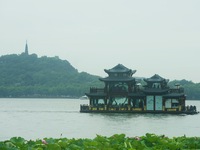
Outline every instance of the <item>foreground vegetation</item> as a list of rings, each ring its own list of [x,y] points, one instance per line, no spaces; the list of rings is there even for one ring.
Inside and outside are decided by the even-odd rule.
[[[27,55],[23,53],[19,55],[15,54],[0,56],[0,97],[37,97],[35,98],[44,97],[68,97],[70,98],[74,97],[76,98],[84,95],[85,92],[88,92],[90,87],[104,87],[103,83],[99,81],[99,76],[91,75],[85,72],[80,72],[76,69],[66,60],[62,60],[57,57],[48,57],[44,56],[39,58],[36,54]],[[200,83],[193,83],[192,81],[182,80],[174,80],[169,83],[172,87],[177,83],[178,83],[185,88],[185,92],[187,96],[187,99],[200,99]]]
[[[28,141],[20,137],[14,137],[9,140],[1,142],[0,143],[0,149],[3,150],[144,150],[142,149],[149,150],[170,150],[193,149],[200,149],[200,137],[188,137],[184,136],[180,137],[169,138],[163,135],[159,136],[154,134],[150,134],[148,132],[145,136],[137,137],[126,137],[125,134],[116,134],[110,137],[107,137],[98,135],[93,139],[74,139],[61,138],[59,139],[47,138],[40,140],[34,140],[36,141],[30,140]]]

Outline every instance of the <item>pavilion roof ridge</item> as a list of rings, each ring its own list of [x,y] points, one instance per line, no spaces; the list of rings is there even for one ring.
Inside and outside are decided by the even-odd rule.
[[[122,72],[129,72],[133,74],[137,71],[136,70],[132,70],[119,63],[119,64],[110,69],[105,69],[103,70],[107,73],[114,73],[117,72],[115,73]]]
[[[144,81],[149,82],[160,82],[164,81],[168,82],[169,80],[164,78],[157,74],[154,74],[152,77],[144,79]]]

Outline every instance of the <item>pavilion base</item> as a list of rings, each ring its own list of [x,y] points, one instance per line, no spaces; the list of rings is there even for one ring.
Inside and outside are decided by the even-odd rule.
[[[142,111],[115,111],[103,110],[105,111],[99,110],[94,110],[96,111],[92,110],[82,110],[79,112],[84,113],[126,113],[145,114],[149,113],[152,114],[183,114],[192,115],[200,113],[197,111],[146,111],[148,110]]]

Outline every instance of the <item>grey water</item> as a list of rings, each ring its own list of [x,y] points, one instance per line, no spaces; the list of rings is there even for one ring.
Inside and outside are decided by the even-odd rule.
[[[86,104],[89,102],[86,100],[72,99],[9,99],[11,98],[4,99],[3,97],[0,101],[0,141],[7,140],[13,137],[22,137],[28,140],[31,139],[41,139],[46,137],[59,138],[93,138],[97,136],[95,135],[111,136],[114,134],[119,134],[123,133],[130,137],[138,136],[142,136],[148,133],[154,133],[158,135],[165,135],[170,137],[185,136],[200,136],[200,114],[194,115],[181,115],[159,114],[118,114],[112,113],[108,114],[104,113],[100,114],[90,113],[79,113],[80,104]],[[186,105],[196,105],[200,111],[200,101],[186,101]]]

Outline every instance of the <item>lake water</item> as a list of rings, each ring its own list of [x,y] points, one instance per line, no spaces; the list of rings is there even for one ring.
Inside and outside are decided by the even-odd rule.
[[[12,138],[10,137],[18,136],[22,137],[28,140],[31,139],[41,139],[46,137],[61,138],[59,137],[76,138],[94,138],[97,134],[106,136],[110,136],[116,134],[124,133],[129,137],[146,135],[144,133],[154,133],[158,135],[164,134],[169,137],[186,135],[187,136],[200,136],[200,114],[194,115],[178,115],[156,114],[101,114],[81,113],[79,112],[80,104],[86,104],[89,102],[86,100],[70,99],[0,99],[0,141],[6,140]],[[189,104],[196,105],[198,110],[200,110],[200,101],[187,101],[188,106]]]

